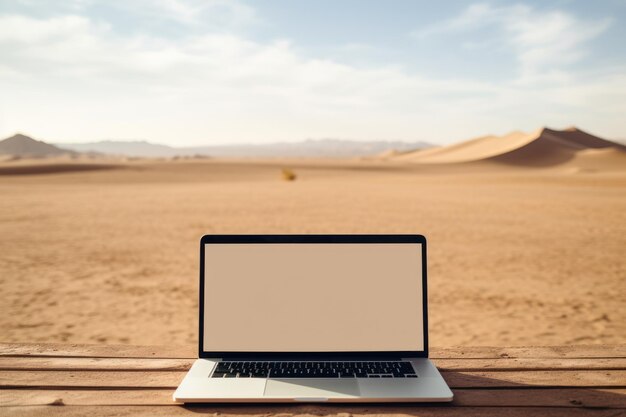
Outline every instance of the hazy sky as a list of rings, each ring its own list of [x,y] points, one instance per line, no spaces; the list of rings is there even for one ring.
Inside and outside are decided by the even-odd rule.
[[[9,0],[0,2],[0,138],[19,131],[52,142],[80,142],[107,139],[143,139],[177,146],[242,142],[295,141],[310,138],[420,140],[444,144],[486,133],[502,134],[515,129],[530,130],[545,125],[560,129],[573,124],[606,138],[626,138],[626,0],[589,1],[468,2],[328,0],[302,1],[150,0],[67,0],[61,1]]]

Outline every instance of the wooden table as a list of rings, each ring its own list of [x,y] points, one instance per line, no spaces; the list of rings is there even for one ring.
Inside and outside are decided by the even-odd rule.
[[[226,416],[237,415],[273,417],[335,415],[339,417],[368,417],[376,415],[439,416],[626,416],[626,346],[577,346],[496,348],[482,347],[433,349],[431,356],[456,395],[452,404],[275,405],[205,405],[183,406],[172,403],[172,393],[194,360],[195,348],[162,346],[154,347],[54,344],[22,344],[0,343],[0,415],[92,416],[109,415],[124,416],[128,415],[173,416],[203,413]]]

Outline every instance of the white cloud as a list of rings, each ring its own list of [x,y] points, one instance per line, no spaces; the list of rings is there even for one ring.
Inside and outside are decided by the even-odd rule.
[[[512,49],[516,55],[520,68],[520,81],[552,74],[563,75],[560,69],[583,58],[586,53],[585,43],[607,30],[611,23],[611,19],[594,20],[580,19],[568,13],[557,10],[544,12],[525,5],[493,6],[487,3],[478,3],[469,6],[459,15],[412,32],[413,36],[419,39],[445,34],[465,34],[474,30],[490,28],[497,30],[493,38],[481,45],[499,46],[503,45]],[[466,45],[476,46],[470,41],[465,40]]]
[[[593,129],[585,121],[593,112],[607,114],[623,108],[626,97],[624,78],[613,74],[625,73],[619,67],[600,79],[544,71],[554,67],[551,60],[554,52],[575,62],[580,45],[600,32],[599,26],[574,33],[577,22],[567,15],[551,14],[534,21],[528,17],[508,26],[510,41],[520,48],[520,58],[527,78],[503,82],[473,80],[461,77],[443,79],[422,76],[395,64],[353,66],[323,57],[306,57],[298,53],[297,45],[285,38],[264,42],[254,41],[232,30],[191,31],[176,37],[139,32],[121,32],[108,23],[86,17],[77,12],[43,18],[0,14],[0,136],[22,129],[37,136],[62,140],[90,140],[120,137],[144,138],[174,144],[195,144],[231,141],[296,140],[308,137],[389,138],[448,141],[485,133],[485,129],[501,132],[517,128],[531,129],[546,123],[545,112],[551,113],[551,120],[566,126],[574,122]],[[160,2],[156,10],[132,12],[175,16],[176,20],[192,26],[207,18],[205,6],[222,2],[173,2]],[[509,16],[503,10],[480,4],[442,26],[447,31],[464,30]],[[234,21],[250,19],[254,11],[232,13]],[[521,7],[516,13],[537,17],[533,10]],[[543,27],[557,23],[552,30]],[[553,83],[544,83],[549,76]]]
[[[254,8],[238,0],[105,0],[67,0],[60,2],[51,2],[47,0],[18,0],[15,5],[21,6],[20,10],[26,10],[40,16],[83,15],[97,9],[99,13],[106,11],[109,17],[115,19],[115,15],[126,18],[131,17],[133,22],[168,23],[176,23],[182,25],[188,29],[195,27],[208,31],[238,29],[260,22]]]
[[[262,44],[229,34],[213,34],[195,35],[176,40],[143,36],[119,37],[106,25],[99,25],[79,16],[66,16],[47,19],[38,19],[21,16],[1,16],[0,21],[0,51],[4,58],[1,66],[9,70],[18,68],[23,77],[41,77],[53,74],[61,80],[71,78],[75,81],[81,77],[92,82],[123,85],[130,83],[136,87],[150,88],[158,86],[182,93],[204,91],[229,90],[236,94],[250,95],[256,93],[273,94],[279,97],[292,97],[299,101],[360,104],[375,103],[386,99],[393,100],[404,94],[426,98],[431,94],[484,92],[490,89],[486,83],[451,80],[438,81],[407,74],[401,68],[389,66],[366,69],[359,69],[325,59],[308,59],[298,56],[289,41],[279,40]]]
[[[122,0],[110,0],[108,5],[126,13],[138,16],[174,21],[187,26],[201,26],[207,30],[220,30],[241,28],[256,22],[258,18],[253,8],[236,0],[136,0],[132,1]]]
[[[489,4],[483,3],[477,3],[469,6],[460,14],[440,22],[437,22],[413,31],[411,35],[417,38],[426,38],[433,35],[451,33],[456,33],[478,28],[491,23],[500,18],[498,10],[492,8]],[[519,7],[515,5],[515,10]]]
[[[534,75],[553,68],[559,68],[582,59],[588,51],[585,47],[585,43],[605,31],[610,26],[610,19],[605,19],[591,22],[581,21],[570,15],[559,11],[551,12],[545,15],[539,15],[528,10],[521,17],[510,22],[508,28],[511,38],[518,51],[523,74]]]
[[[75,33],[83,33],[90,29],[91,23],[87,18],[73,15],[59,17],[43,20],[39,20],[17,15],[0,16],[0,22],[2,25],[0,32],[0,42],[7,43],[15,43],[15,45],[30,44],[53,42],[59,38],[64,39],[70,37]]]

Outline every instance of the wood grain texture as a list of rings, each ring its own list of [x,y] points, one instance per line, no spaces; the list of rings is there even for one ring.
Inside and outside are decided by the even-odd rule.
[[[437,357],[434,361],[455,394],[454,403],[425,405],[405,404],[367,405],[341,404],[337,405],[229,404],[182,406],[172,402],[172,394],[195,358],[189,348],[146,346],[61,345],[55,344],[6,344],[0,344],[0,414],[21,416],[40,415],[119,415],[175,416],[202,413],[225,416],[243,415],[268,417],[317,416],[357,417],[388,416],[598,416],[626,416],[626,356],[624,346],[488,348],[458,348],[435,350]]]
[[[109,370],[118,371],[129,371],[138,370],[149,371],[153,370],[158,371],[188,371],[194,361],[193,359],[161,359],[147,358],[143,359],[127,358],[94,358],[72,357],[0,357],[0,370],[4,371],[13,370],[30,371],[45,370],[49,371],[56,370],[71,370],[75,371],[88,370],[98,370],[105,371]]]
[[[454,406],[493,407],[536,407],[605,408],[626,409],[626,389],[593,389],[579,388],[549,389],[455,389]],[[178,406],[172,399],[173,389],[167,389],[133,389],[129,390],[83,389],[64,390],[60,389],[8,389],[0,391],[0,406],[57,405],[145,405]]]
[[[109,345],[62,344],[46,343],[0,343],[0,356],[13,356],[96,357],[122,358],[126,357],[139,358],[173,358],[190,359],[197,358],[197,346],[143,346]],[[626,358],[626,345],[575,345],[571,346],[491,347],[466,347],[432,348],[430,354],[431,359],[449,358],[460,359],[529,358],[533,359],[550,358]]]
[[[120,371],[131,370],[170,370],[187,371],[193,363],[194,359],[162,359],[148,358],[139,360],[134,358],[94,358],[72,357],[4,357],[0,357],[0,370],[116,370]],[[521,358],[507,359],[438,359],[432,360],[440,370],[473,371],[506,371],[555,370],[626,370],[626,358],[586,358],[582,359],[562,358],[541,359]]]
[[[142,387],[149,388],[176,388],[185,375],[182,371],[37,371],[30,372],[15,371],[1,371],[0,376],[0,387],[8,388],[45,387],[71,387],[124,388]],[[442,372],[443,377],[451,388],[489,388],[556,387],[569,387],[626,388],[626,371],[602,371],[517,371],[509,372],[503,371],[491,372],[485,371],[481,372],[447,371]]]
[[[279,417],[316,417],[325,416],[348,417],[408,416],[415,417],[520,417],[524,416],[543,417],[580,417],[584,416],[613,417],[624,416],[623,410],[610,409],[531,407],[512,407],[508,408],[498,407],[414,406],[416,405],[360,406],[346,404],[342,405],[304,405],[294,406],[290,405],[254,406],[241,405],[233,406],[197,406],[175,407],[151,406],[46,406],[6,407],[1,410],[10,416],[81,416],[109,416],[114,415],[118,417],[131,416],[192,416],[200,414],[209,414],[215,417],[248,416]]]
[[[58,357],[121,358],[171,358],[192,359],[198,357],[197,346],[140,346],[118,345],[96,345],[74,344],[42,343],[0,343],[0,356],[47,356]]]

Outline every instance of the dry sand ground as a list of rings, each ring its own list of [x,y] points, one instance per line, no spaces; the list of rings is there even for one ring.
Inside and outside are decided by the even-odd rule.
[[[431,346],[626,343],[626,191],[626,171],[586,172],[564,166],[557,169],[444,168],[380,161],[263,161],[125,162],[119,169],[109,163],[101,170],[55,173],[37,167],[35,175],[0,175],[0,328],[2,341],[52,341],[151,344],[196,344],[198,238],[205,233],[423,233],[429,238],[429,282]],[[279,170],[288,165],[299,175],[295,182],[283,181]],[[369,300],[366,308],[376,308],[376,300]],[[393,297],[393,288],[380,297]],[[11,169],[29,164],[17,161]]]

